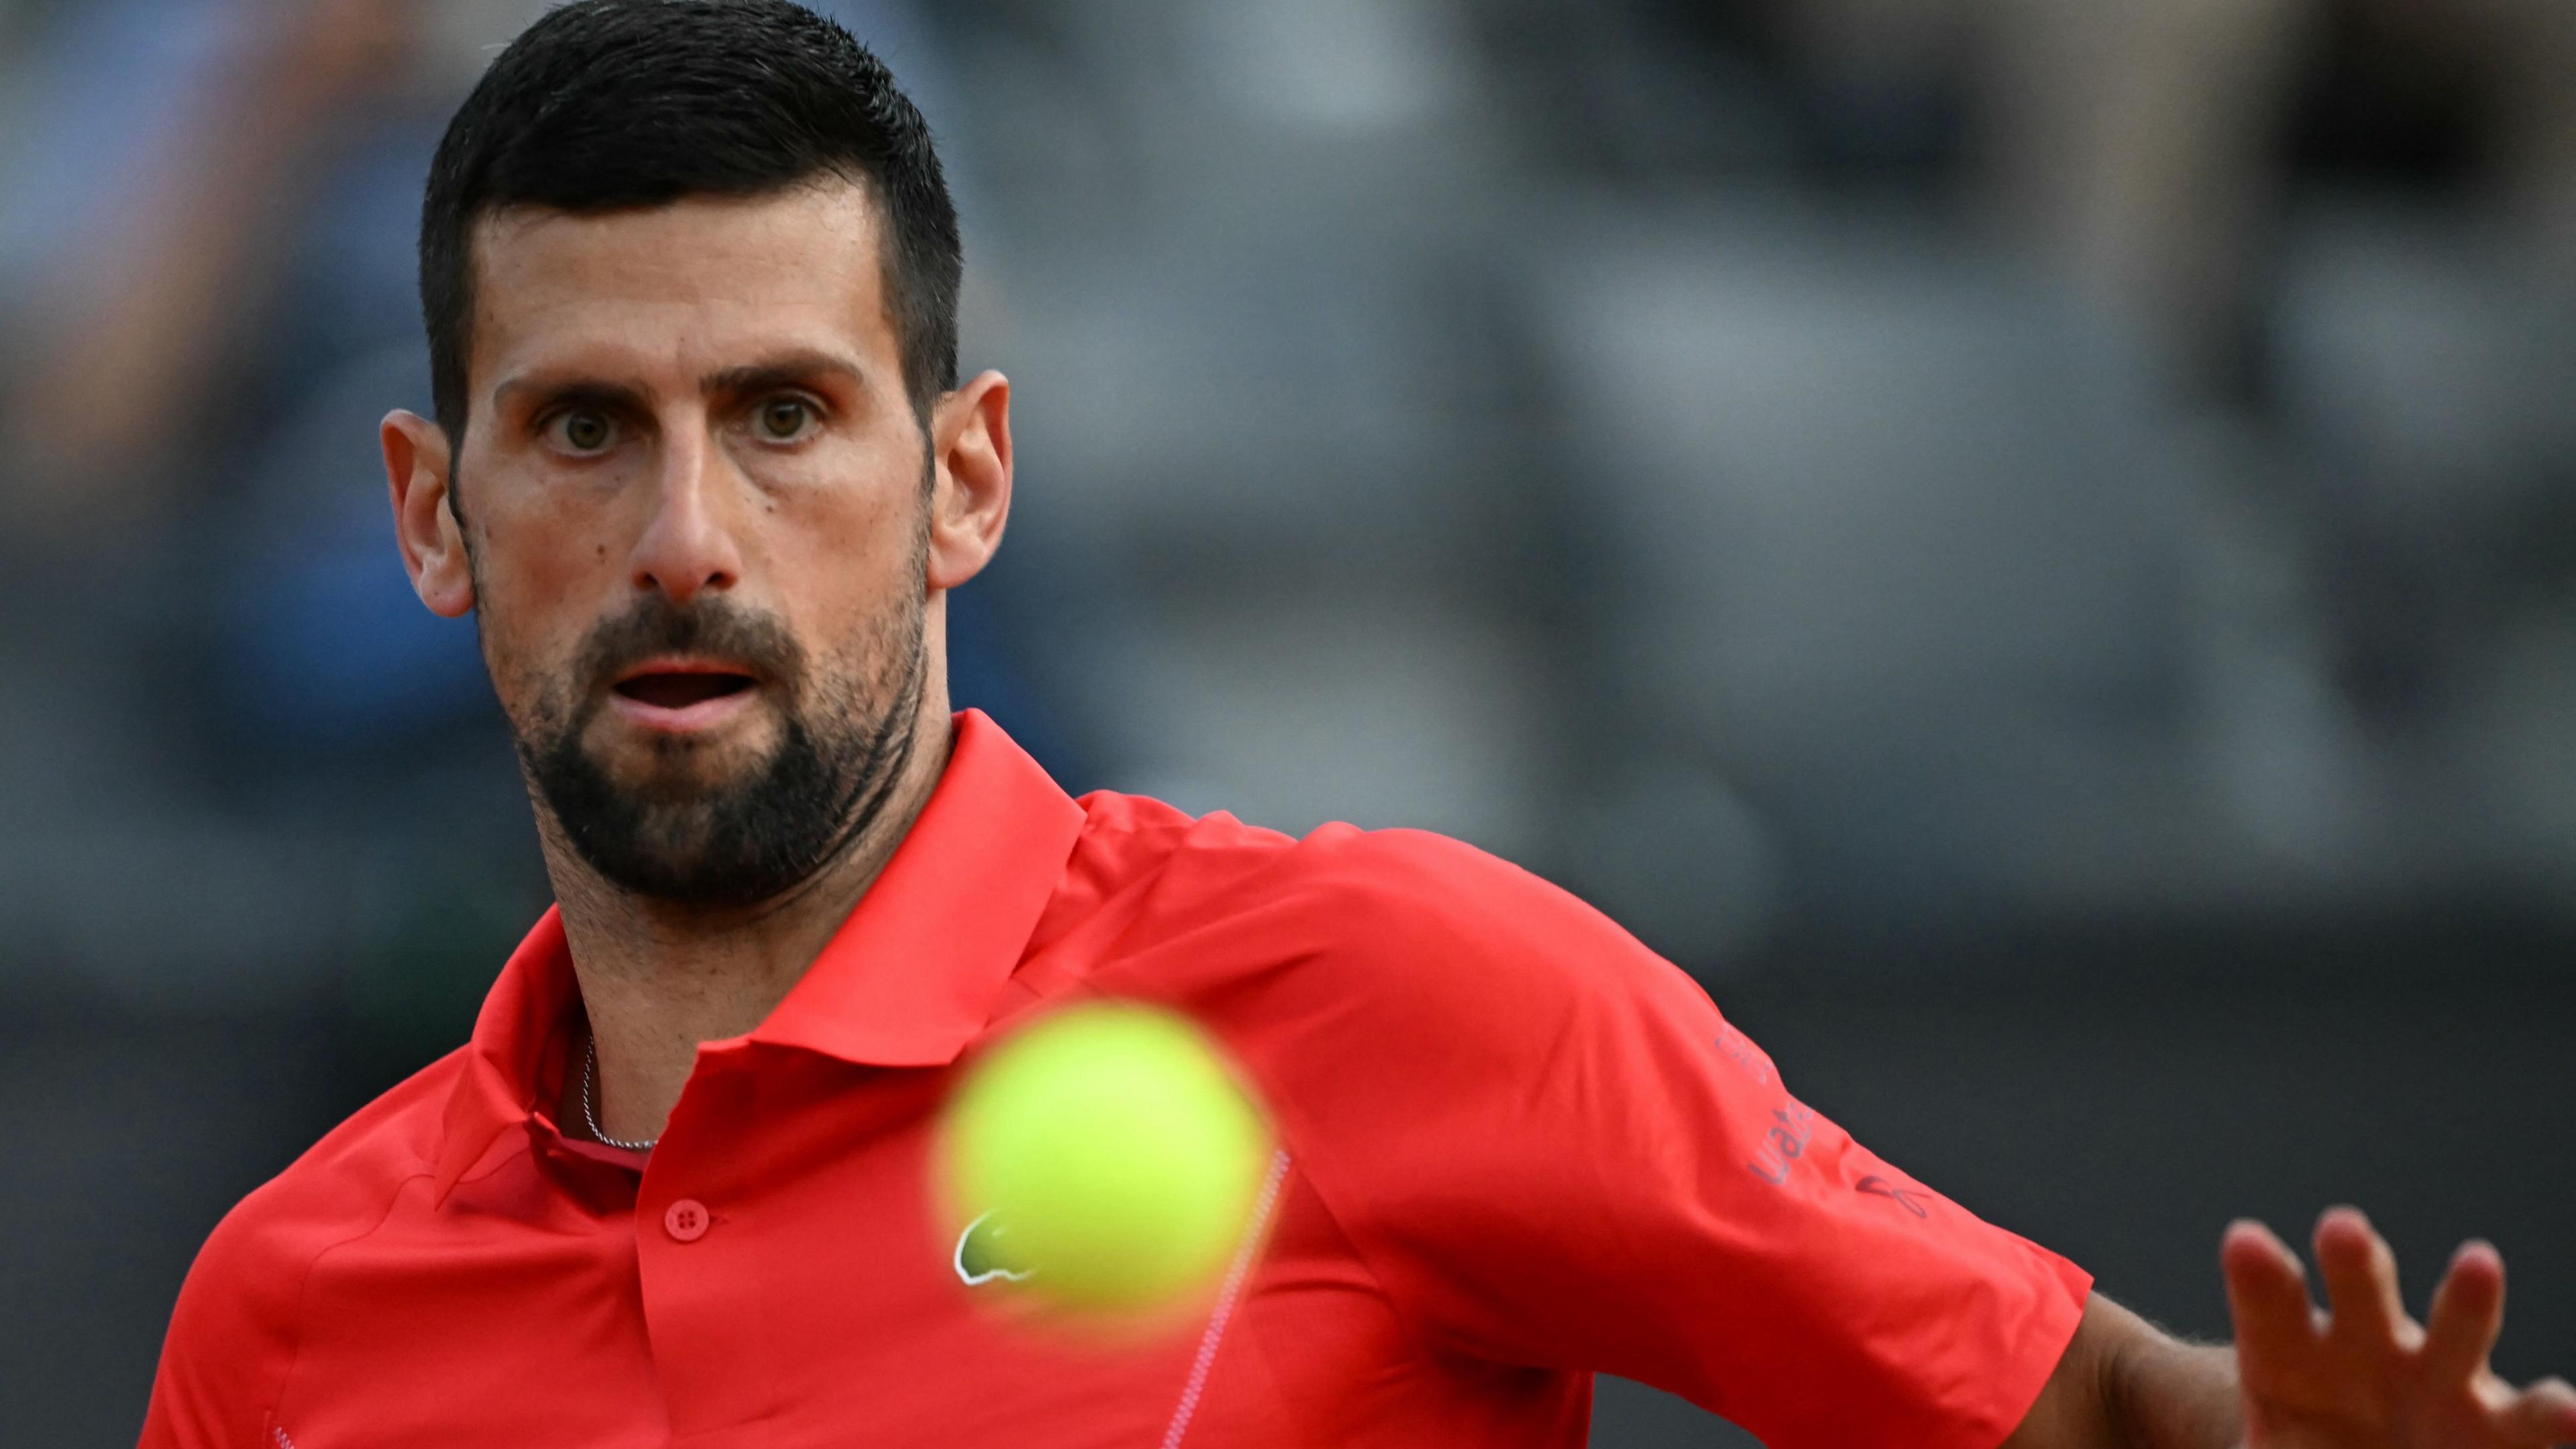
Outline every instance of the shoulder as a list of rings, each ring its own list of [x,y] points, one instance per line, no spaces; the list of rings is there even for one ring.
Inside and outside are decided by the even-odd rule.
[[[1577,1013],[1707,1003],[1695,984],[1587,903],[1531,873],[1461,841],[1425,831],[1328,825],[1297,839],[1220,814],[1194,818],[1155,802],[1124,796],[1085,800],[1132,857],[1123,886],[1132,901],[1124,941],[1161,976],[1214,973],[1232,990],[1257,990],[1271,1012],[1294,1014],[1305,1000],[1326,1006],[1339,1027],[1402,1032],[1436,1017],[1442,1039],[1503,1045],[1553,1034]],[[1186,952],[1157,951],[1164,941],[1186,944]]]
[[[300,1301],[309,1272],[333,1248],[365,1236],[383,1221],[405,1185],[433,1173],[447,1099],[464,1064],[462,1048],[410,1077],[353,1115],[226,1214],[197,1253],[172,1314],[147,1420],[145,1444],[249,1443],[258,1432],[260,1408],[293,1358]]]
[[[1460,842],[1425,831],[1346,831],[1307,837],[1283,872],[1282,895],[1316,924],[1316,950],[1304,961],[1302,991],[1343,1005],[1355,1042],[1374,1042],[1435,1080],[1469,1081],[1483,1075],[1525,1086],[1530,1074],[1615,1043],[1633,1043],[1641,1029],[1659,1031],[1712,1018],[1715,1010],[1698,984],[1585,901],[1528,871]]]
[[[334,1128],[276,1176],[243,1199],[215,1226],[190,1271],[172,1336],[174,1344],[190,1316],[238,1325],[243,1317],[272,1318],[288,1310],[306,1269],[329,1248],[372,1230],[405,1184],[434,1171],[447,1099],[464,1062],[462,1047],[404,1080]]]
[[[338,1222],[350,1214],[372,1216],[404,1181],[434,1171],[443,1144],[448,1104],[469,1059],[471,1046],[460,1046],[412,1074],[351,1115],[314,1144],[243,1205],[284,1219]]]
[[[1429,919],[1500,905],[1518,908],[1580,903],[1533,875],[1459,840],[1415,829],[1366,830],[1334,822],[1298,838],[1245,822],[1223,811],[1195,817],[1152,798],[1103,791],[1082,797],[1088,819],[1074,868],[1114,875],[1117,888],[1149,887],[1168,908],[1260,910],[1291,904],[1333,910],[1358,907]]]

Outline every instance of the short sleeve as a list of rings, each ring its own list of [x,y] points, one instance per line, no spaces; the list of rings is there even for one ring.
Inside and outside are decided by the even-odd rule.
[[[1770,1059],[1728,1023],[1694,982],[1574,897],[1463,845],[1412,832],[1349,833],[1302,887],[1316,948],[1297,969],[1274,978],[1268,1012],[1308,1023],[1296,1048],[1269,1058],[1281,1127],[1303,1170],[1425,1349],[1514,1364],[1617,1373],[1678,1393],[1784,1449],[1871,1444],[1992,1449],[2018,1424],[2071,1340],[2091,1279],[2072,1263],[1980,1219],[1869,1152],[1786,1089]]]

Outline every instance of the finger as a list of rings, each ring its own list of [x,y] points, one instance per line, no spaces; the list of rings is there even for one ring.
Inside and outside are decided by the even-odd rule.
[[[2563,1380],[2553,1378],[2539,1382],[2518,1396],[2503,1414],[2504,1431],[2526,1445],[2539,1446],[2576,1442],[2576,1390]]]
[[[2314,1233],[2314,1248],[2331,1315],[2330,1332],[2351,1342],[2412,1347],[2416,1328],[2404,1313],[2393,1253],[2359,1210],[2342,1206],[2328,1209],[2321,1217]]]
[[[2221,1260],[2241,1362],[2249,1368],[2275,1362],[2313,1343],[2317,1335],[2317,1316],[2298,1257],[2275,1235],[2259,1221],[2239,1220],[2229,1226],[2222,1244]]]
[[[2460,1247],[2435,1292],[2427,1318],[2423,1370],[2436,1385],[2471,1381],[2483,1370],[2500,1332],[2504,1302],[2504,1269],[2499,1253],[2488,1243],[2473,1241]]]

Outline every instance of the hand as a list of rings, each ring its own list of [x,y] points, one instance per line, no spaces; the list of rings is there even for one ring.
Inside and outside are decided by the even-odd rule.
[[[2459,1249],[2433,1298],[2427,1324],[2419,1326],[2404,1312],[2392,1251],[2358,1210],[2339,1206],[2322,1215],[2313,1248],[2327,1291],[2330,1314],[2313,1307],[2299,1258],[2262,1224],[2244,1220],[2230,1226],[2221,1257],[2236,1331],[2249,1449],[2534,1449],[2576,1441],[2576,1390],[2555,1377],[2518,1392],[2491,1371],[2487,1359],[2501,1327],[2504,1288],[2502,1259],[2491,1245],[2473,1241]]]

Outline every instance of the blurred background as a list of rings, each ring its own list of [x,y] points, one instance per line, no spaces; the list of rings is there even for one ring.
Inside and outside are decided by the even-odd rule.
[[[2295,1235],[2330,1201],[2363,1201],[2397,1242],[2417,1302],[2459,1237],[2493,1235],[2515,1272],[2503,1370],[2576,1367],[2576,489],[2576,5],[2538,0],[997,0],[969,6],[853,0],[832,8],[905,77],[941,134],[969,236],[966,360],[1016,380],[1020,502],[1000,564],[954,600],[958,682],[1076,790],[1109,785],[1298,831],[1330,818],[1456,833],[1585,894],[1700,978],[1812,1102],[1921,1178],[2093,1268],[2106,1290],[2182,1331],[2225,1332],[2214,1245],[2229,1216],[2261,1214]],[[460,1040],[501,957],[547,900],[525,804],[467,627],[420,610],[394,555],[372,430],[389,406],[427,407],[411,252],[421,180],[440,125],[529,0],[0,0],[0,1005],[0,1442],[130,1443],[176,1284],[213,1220],[351,1108]],[[1604,1381],[1597,1438],[1618,1447],[1750,1442],[1652,1390]]]

